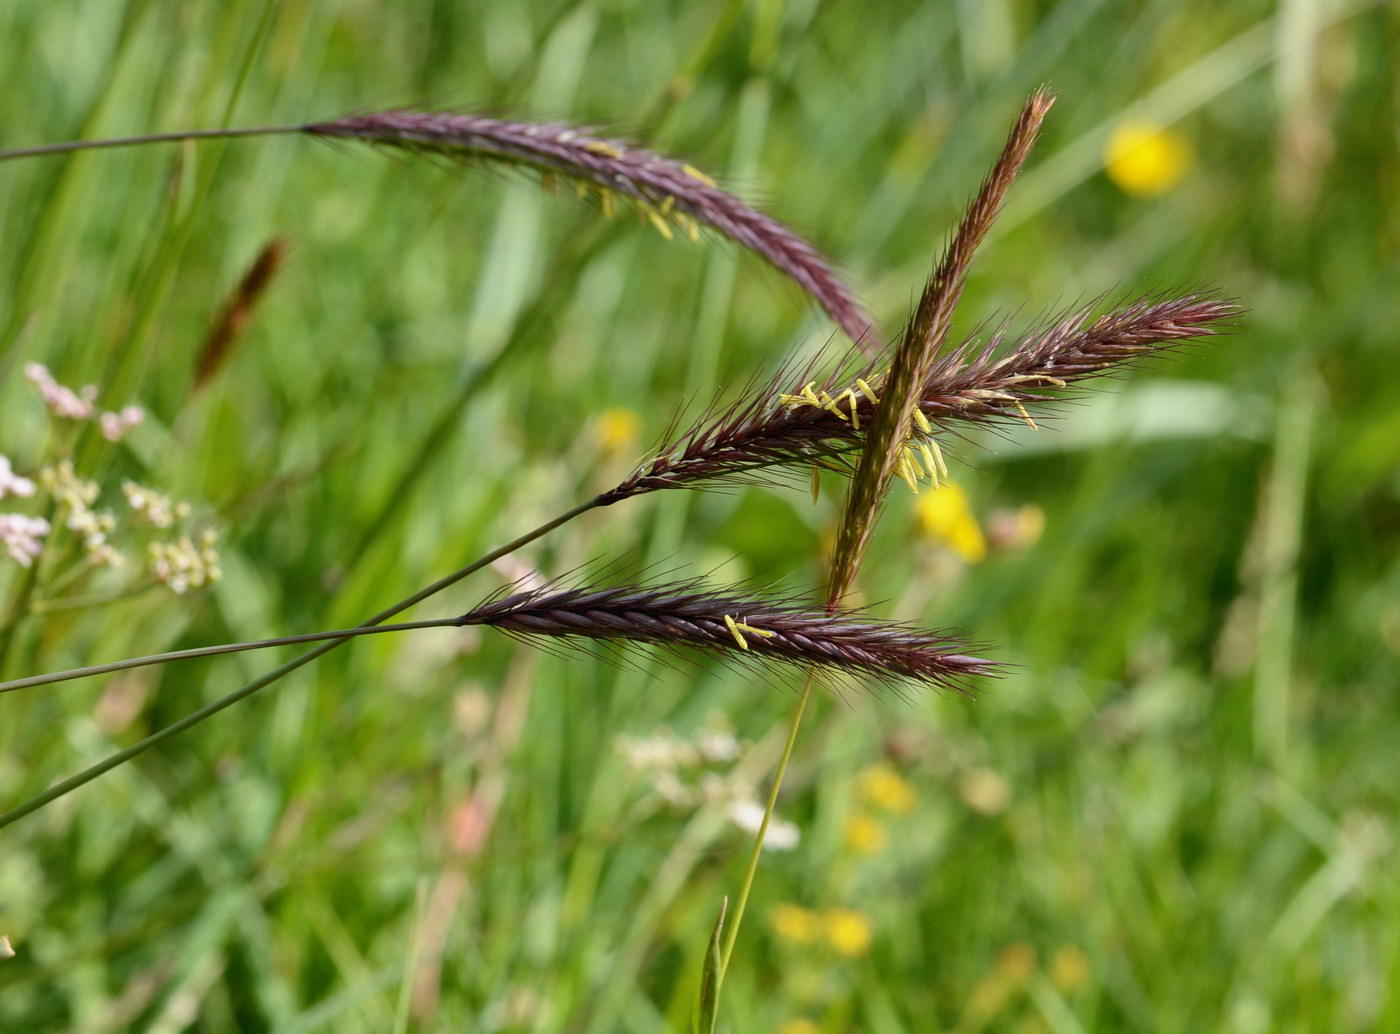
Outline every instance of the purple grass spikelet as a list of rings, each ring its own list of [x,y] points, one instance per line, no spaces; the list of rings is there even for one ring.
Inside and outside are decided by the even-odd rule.
[[[537,170],[546,189],[553,190],[561,177],[574,182],[580,200],[595,195],[605,215],[611,215],[617,199],[632,203],[640,219],[669,239],[678,231],[694,241],[703,225],[762,257],[817,302],[849,338],[869,354],[877,349],[878,333],[854,294],[816,247],[774,218],[752,208],[693,166],[620,141],[597,136],[587,128],[567,123],[534,123],[496,119],[476,114],[391,110],[307,124],[302,131],[318,136],[361,140],[385,146],[457,159],[505,162]]]
[[[966,692],[970,679],[997,673],[994,663],[971,655],[947,633],[929,632],[901,624],[877,621],[853,611],[830,613],[815,611],[792,598],[772,599],[739,589],[717,589],[698,583],[685,582],[651,586],[561,588],[553,585],[487,602],[459,618],[463,625],[488,625],[521,637],[580,637],[600,640],[647,643],[673,649],[686,649],[759,663],[770,661],[815,666],[830,674],[871,678],[881,683],[909,681]]]

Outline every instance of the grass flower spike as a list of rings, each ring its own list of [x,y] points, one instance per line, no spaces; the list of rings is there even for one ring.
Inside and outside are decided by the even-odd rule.
[[[1011,340],[1004,330],[984,341],[973,338],[938,356],[926,376],[912,420],[919,433],[905,440],[904,456],[927,478],[946,479],[936,435],[967,423],[1026,422],[1044,404],[1069,397],[1076,383],[1131,366],[1133,362],[1224,332],[1240,311],[1237,305],[1206,291],[1178,296],[1144,297],[1117,306],[1096,317],[1089,306]],[[692,486],[724,478],[752,477],[769,480],[782,471],[798,473],[817,467],[849,472],[887,390],[881,370],[846,362],[840,371],[820,377],[811,367],[787,371],[725,410],[708,415],[665,447],[602,497],[603,504],[658,490]]]
[[[869,349],[875,340],[870,318],[827,260],[811,244],[778,221],[750,207],[693,166],[568,123],[541,124],[495,119],[480,115],[437,112],[387,111],[306,125],[303,129],[312,135],[360,140],[390,147],[460,159],[510,163],[539,171],[544,187],[553,188],[560,179],[573,182],[579,199],[596,197],[604,213],[611,215],[617,200],[631,204],[642,220],[670,240],[677,232],[695,241],[699,227],[707,227],[762,257],[819,303],[849,338]]]
[[[1000,210],[1009,189],[1029,153],[1044,118],[1053,103],[1053,96],[1042,88],[1028,99],[999,157],[967,211],[924,290],[900,342],[856,470],[844,517],[840,525],[831,568],[830,601],[839,601],[853,579],[890,480],[897,472],[917,491],[911,451],[923,458],[916,445],[931,428],[922,412],[923,395],[938,354],[951,329],[952,316],[963,289],[972,258]],[[942,466],[937,456],[928,457],[929,475],[936,480]]]
[[[718,590],[692,582],[646,587],[572,588],[544,587],[486,603],[459,618],[462,625],[486,625],[522,637],[580,637],[608,641],[640,642],[760,662],[770,661],[817,666],[825,672],[870,678],[878,682],[910,681],[965,691],[969,678],[995,672],[992,663],[967,654],[947,634],[926,632],[904,625],[876,621],[854,612],[826,614],[789,599],[772,600],[734,590]]]

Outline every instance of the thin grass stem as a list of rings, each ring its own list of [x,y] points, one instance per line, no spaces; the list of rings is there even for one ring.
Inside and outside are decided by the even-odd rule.
[[[8,150],[0,150],[0,161],[14,159],[82,151],[201,139],[211,139],[288,134],[302,132],[304,127],[298,125],[217,128],[146,134],[122,137],[69,141]]]
[[[755,837],[744,879],[735,902],[733,921],[727,933],[722,954],[716,997],[722,985],[743,919],[748,898],[757,873],[764,839],[776,806],[783,779],[795,746],[802,721],[815,679],[816,669],[812,668],[808,673],[792,717],[786,742],[776,770],[759,829]]]
[[[366,635],[456,626],[461,624],[459,617],[452,617],[386,625],[363,626],[259,640],[222,644],[154,654],[23,678],[0,683],[0,693],[183,660],[330,640],[341,640]]]
[[[342,645],[349,640],[342,638],[322,644],[176,722],[58,783],[0,816],[0,828],[4,828],[152,748],[169,740],[281,679],[292,672]],[[378,625],[454,584],[463,578],[550,532],[600,504],[596,498],[582,503],[397,603],[366,621],[361,627]]]

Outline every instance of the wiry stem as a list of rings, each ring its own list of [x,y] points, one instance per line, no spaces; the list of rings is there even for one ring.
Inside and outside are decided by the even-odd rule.
[[[755,880],[764,841],[776,804],[786,770],[795,747],[799,730],[815,679],[815,671],[809,671],[791,719],[784,749],[775,772],[763,815],[750,854],[744,878],[735,902],[734,917],[727,934],[722,955],[719,980],[721,985],[733,953],[751,889]]]
[[[924,291],[919,304],[906,327],[878,405],[873,397],[865,400],[877,409],[865,437],[832,554],[826,611],[833,614],[859,569],[871,530],[883,504],[897,456],[902,455],[936,354],[946,337],[971,257],[996,215],[1006,191],[1027,154],[1052,99],[1043,89],[1029,99],[1007,144]],[[810,671],[790,723],[785,749],[777,769],[736,904],[735,915],[721,960],[721,980],[730,960],[759,861],[763,843],[811,691],[813,675]],[[851,410],[845,418],[856,430],[858,399],[850,394]],[[834,411],[840,407],[834,405],[801,407]]]
[[[221,128],[146,134],[102,139],[69,141],[16,149],[0,150],[0,161],[14,159],[90,150],[104,149],[201,139],[215,139],[289,134],[304,132],[303,126],[298,125]]]
[[[206,657],[329,640],[341,640],[365,635],[459,626],[462,619],[455,617],[385,625],[367,626],[224,644],[160,653],[28,677],[0,683],[1,693],[137,668]]]
[[[310,650],[195,712],[46,790],[0,816],[0,829],[15,822],[152,748],[161,744],[272,684],[294,671],[344,644],[348,640],[339,639]],[[463,578],[518,549],[599,505],[597,498],[579,505],[404,599],[366,621],[361,627],[378,625],[454,584]]]

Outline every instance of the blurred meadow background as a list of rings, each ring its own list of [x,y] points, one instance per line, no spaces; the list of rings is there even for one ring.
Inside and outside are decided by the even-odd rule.
[[[1016,668],[976,696],[823,694],[809,713],[725,990],[721,1029],[779,1033],[1400,1030],[1400,886],[1397,882],[1400,702],[1400,288],[1400,14],[1386,3],[1026,0],[869,4],[791,0],[640,4],[609,2],[44,0],[0,5],[0,147],[159,130],[299,122],[387,104],[425,104],[579,120],[685,158],[803,232],[836,258],[891,336],[1029,90],[1048,81],[1060,98],[1007,210],[976,262],[956,327],[1177,286],[1217,285],[1249,307],[1235,335],[1115,379],[1028,428],[957,444],[952,488],[892,495],[859,586],[881,614],[965,630]],[[147,419],[117,446],[88,435],[74,457],[115,510],[126,478],[191,504],[190,526],[219,528],[219,582],[181,595],[142,579],[139,541],[112,534],[136,569],[65,585],[0,559],[4,679],[146,652],[348,626],[618,480],[676,418],[832,340],[832,325],[777,274],[727,243],[675,240],[511,176],[284,137],[90,153],[0,163],[2,453],[31,478],[59,446],[24,365],[43,362],[64,385],[99,384],[104,408],[140,403]],[[704,947],[722,897],[737,890],[750,838],[734,820],[767,784],[797,685],[789,676],[547,654],[469,629],[363,639],[0,833],[0,1028],[19,1031],[559,1031],[599,1034],[687,1029]],[[818,577],[842,495],[835,478],[816,506],[802,486],[662,493],[596,512],[420,608],[414,617],[457,613],[527,569],[556,575],[600,559],[806,587]],[[5,809],[278,664],[290,652],[220,658],[0,696],[0,807]],[[197,377],[210,325],[261,249],[277,238],[288,256],[213,376]]]

